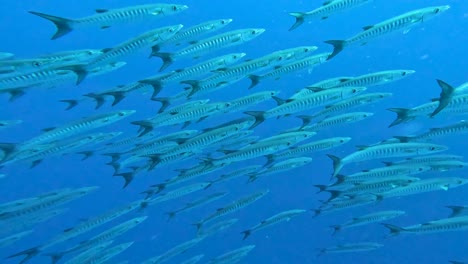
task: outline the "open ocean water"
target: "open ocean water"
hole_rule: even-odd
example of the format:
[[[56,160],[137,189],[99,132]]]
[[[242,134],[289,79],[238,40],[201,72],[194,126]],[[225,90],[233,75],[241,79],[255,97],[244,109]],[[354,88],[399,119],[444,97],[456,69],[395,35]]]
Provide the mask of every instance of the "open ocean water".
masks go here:
[[[196,99],[209,99],[210,103],[227,102],[260,91],[280,91],[278,98],[287,99],[300,89],[320,81],[340,76],[356,76],[387,70],[414,70],[415,73],[396,81],[377,86],[369,86],[365,92],[389,92],[392,96],[371,104],[345,110],[340,113],[369,112],[374,114],[358,122],[326,127],[311,139],[300,142],[296,146],[331,137],[351,137],[351,141],[338,147],[304,154],[313,161],[304,166],[261,177],[250,184],[244,175],[180,197],[133,211],[45,249],[26,263],[51,263],[48,254],[65,250],[130,219],[141,216],[148,217],[143,223],[115,238],[111,247],[121,243],[134,242],[130,247],[104,263],[141,263],[197,236],[197,229],[193,224],[240,198],[268,189],[269,193],[251,204],[211,222],[207,226],[223,220],[239,219],[234,225],[204,239],[169,259],[164,263],[180,263],[199,254],[205,255],[198,263],[235,263],[231,262],[209,262],[215,257],[247,245],[257,246],[248,254],[236,260],[243,263],[447,263],[452,260],[468,263],[468,248],[467,233],[461,228],[455,231],[390,236],[387,228],[377,223],[346,229],[333,236],[331,226],[345,223],[354,217],[385,210],[401,210],[407,214],[381,222],[404,227],[444,218],[450,215],[449,205],[467,205],[468,186],[398,197],[390,197],[377,202],[321,214],[314,218],[314,211],[330,196],[326,192],[317,194],[316,185],[328,185],[333,171],[332,161],[325,154],[343,157],[356,151],[355,145],[371,145],[394,136],[418,135],[431,128],[447,126],[463,120],[468,113],[465,106],[464,115],[442,112],[433,118],[420,118],[389,128],[396,115],[385,109],[398,107],[411,108],[439,97],[440,91],[436,78],[455,86],[466,83],[468,74],[468,0],[415,0],[373,1],[351,9],[331,14],[328,19],[314,18],[292,31],[287,31],[295,21],[289,12],[306,12],[322,6],[322,1],[257,0],[219,1],[196,0],[166,1],[171,4],[187,5],[188,9],[174,15],[136,20],[102,29],[97,26],[77,29],[55,40],[50,39],[55,31],[53,23],[27,12],[34,11],[69,18],[78,18],[90,15],[98,8],[114,9],[150,3],[142,0],[59,1],[3,0],[0,5],[1,51],[13,53],[16,59],[27,59],[62,51],[111,48],[154,28],[179,24],[184,25],[183,30],[200,23],[217,19],[234,19],[231,23],[218,31],[195,38],[199,41],[232,30],[248,28],[262,28],[266,31],[254,39],[238,45],[207,52],[197,59],[187,57],[178,59],[162,73],[185,68],[212,58],[230,53],[247,53],[240,62],[261,57],[275,51],[301,46],[318,46],[313,55],[332,51],[326,40],[345,39],[361,32],[363,26],[375,24],[410,11],[431,6],[450,5],[450,9],[411,28],[373,39],[366,44],[347,47],[335,57],[314,67],[284,74],[278,80],[266,79],[251,90],[248,77],[207,94],[200,94]],[[151,45],[117,59],[126,62],[125,66],[112,72],[93,77],[89,76],[79,85],[74,84],[75,80],[50,87],[13,87],[24,89],[25,94],[11,101],[4,86],[0,89],[2,105],[0,120],[22,120],[23,123],[0,130],[0,142],[19,144],[39,135],[44,128],[60,126],[93,115],[119,110],[137,110],[134,114],[115,123],[74,135],[68,139],[99,132],[123,132],[120,136],[99,145],[86,146],[66,154],[46,156],[42,162],[32,169],[28,160],[5,164],[0,171],[1,204],[62,189],[98,186],[98,190],[69,202],[13,216],[15,210],[2,207],[0,214],[0,239],[23,231],[34,230],[17,242],[0,247],[0,263],[19,263],[23,256],[6,258],[21,251],[45,244],[65,230],[106,212],[145,197],[142,193],[148,188],[178,175],[177,169],[187,169],[211,158],[222,158],[216,147],[200,148],[189,158],[142,172],[125,188],[123,178],[115,175],[107,157],[105,144],[138,135],[138,126],[129,123],[156,116],[161,103],[150,100],[152,92],[134,91],[114,107],[109,99],[97,110],[92,100],[83,100],[75,107],[65,112],[66,104],[58,100],[83,98],[83,94],[100,92],[156,75],[162,64],[158,57],[148,58]],[[322,109],[325,104],[278,119],[270,118],[253,129],[253,134],[261,139],[277,135],[281,132],[301,125],[301,120],[295,115],[314,114]],[[276,106],[275,100],[270,99],[234,113],[222,113],[190,125],[186,128],[200,131],[238,118],[249,117],[243,111],[265,111]],[[258,157],[233,163],[213,172],[167,188],[162,193],[195,183],[212,181],[221,175],[252,165],[265,165],[265,157]],[[468,142],[464,133],[449,133],[428,142],[445,146],[449,149],[438,154],[468,155]],[[303,209],[307,211],[291,219],[254,232],[244,241],[241,232],[278,213],[292,209]],[[370,251],[320,254],[318,249],[361,242],[379,243],[384,246]],[[339,173],[345,175],[383,166],[382,161],[397,161],[405,158],[375,158],[348,164]],[[187,212],[182,212],[169,222],[166,213],[181,208],[187,203],[217,192],[229,192],[225,196]],[[452,177],[467,178],[467,168],[433,170],[414,176],[422,179]],[[164,86],[158,97],[172,97],[189,85],[171,83]],[[47,211],[68,208],[64,213],[38,223],[26,224]],[[182,130],[181,125],[157,127],[153,130],[161,136]],[[191,45],[185,42],[181,46],[169,45],[160,48],[165,52],[173,52]],[[85,160],[75,152],[97,149],[96,154]],[[60,139],[39,144],[39,149],[62,144]],[[82,251],[78,250],[65,256],[59,263],[68,260]],[[9,229],[24,222],[25,226],[13,232]],[[255,73],[271,72],[271,67]],[[38,204],[43,197],[30,202]],[[80,263],[100,263],[89,260]],[[353,195],[341,199],[354,199]],[[209,75],[194,78],[203,79]]]

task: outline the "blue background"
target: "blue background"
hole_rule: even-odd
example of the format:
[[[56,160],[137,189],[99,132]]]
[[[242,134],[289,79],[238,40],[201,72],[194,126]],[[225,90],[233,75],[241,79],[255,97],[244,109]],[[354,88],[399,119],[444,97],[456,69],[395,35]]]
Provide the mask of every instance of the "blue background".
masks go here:
[[[212,102],[234,99],[261,90],[281,90],[280,97],[286,98],[302,87],[324,79],[340,76],[354,76],[389,69],[411,69],[417,72],[412,76],[388,85],[369,88],[370,91],[394,92],[394,97],[360,110],[374,112],[374,116],[357,124],[321,131],[315,139],[337,136],[351,136],[353,141],[330,152],[341,157],[355,150],[354,145],[371,144],[394,135],[405,135],[452,123],[462,118],[441,116],[432,120],[422,120],[389,129],[388,125],[395,116],[384,109],[391,107],[414,107],[439,94],[436,77],[458,86],[467,80],[468,4],[467,0],[379,1],[331,16],[327,21],[316,19],[291,32],[287,32],[294,20],[287,12],[312,10],[320,5],[320,1],[255,0],[219,1],[198,0],[173,2],[188,5],[189,9],[179,15],[102,30],[92,28],[75,31],[55,41],[49,40],[55,29],[50,22],[26,13],[30,10],[73,18],[89,15],[97,8],[114,8],[148,3],[140,0],[60,1],[5,0],[1,2],[0,14],[1,50],[14,53],[21,58],[28,58],[47,53],[77,49],[110,47],[155,27],[181,23],[187,27],[212,19],[229,18],[235,19],[224,31],[252,27],[266,28],[266,32],[251,42],[211,54],[202,59],[232,52],[247,52],[246,58],[255,58],[277,50],[304,45],[317,45],[322,53],[331,49],[323,40],[347,38],[359,32],[363,26],[373,24],[408,11],[433,5],[452,5],[449,11],[412,29],[408,34],[397,33],[371,42],[366,46],[348,48],[335,58],[311,71],[288,75],[277,81],[267,80],[252,90],[248,90],[249,81],[245,80],[208,95]],[[194,237],[196,232],[192,224],[224,204],[264,188],[272,190],[267,196],[231,216],[240,219],[236,225],[226,231],[205,240],[195,247],[167,263],[177,263],[201,252],[206,255],[202,262],[243,245],[256,244],[256,249],[241,263],[445,263],[448,259],[468,260],[466,233],[458,232],[386,238],[387,230],[378,224],[347,230],[333,237],[328,226],[345,222],[351,217],[378,210],[405,210],[407,215],[390,221],[398,225],[410,225],[448,216],[445,205],[466,203],[467,187],[386,200],[378,204],[340,211],[313,218],[310,212],[287,222],[255,233],[244,242],[239,233],[271,215],[290,209],[310,209],[320,206],[318,200],[327,198],[326,194],[315,194],[314,184],[326,184],[332,170],[331,161],[322,153],[313,154],[314,161],[305,167],[246,184],[247,177],[224,183],[208,191],[161,204],[140,213],[150,216],[143,224],[119,238],[117,242],[136,241],[133,246],[110,262],[121,260],[137,263],[162,253],[176,245]],[[112,176],[112,167],[104,165],[109,158],[97,155],[83,162],[77,154],[47,159],[33,170],[21,163],[6,167],[1,171],[9,176],[0,180],[1,191],[0,203],[66,187],[100,186],[99,191],[66,205],[70,210],[64,214],[37,226],[34,233],[20,242],[0,250],[0,258],[45,242],[63,229],[74,226],[80,221],[142,197],[139,193],[149,186],[175,175],[174,168],[189,168],[198,161],[191,160],[160,168],[146,175],[141,175],[127,188],[122,191],[122,180]],[[51,89],[34,90],[11,104],[5,95],[0,96],[2,107],[0,119],[22,119],[25,123],[0,132],[0,142],[21,142],[38,134],[42,128],[58,125],[100,112],[112,111],[108,104],[96,111],[93,104],[88,102],[66,112],[60,99],[78,98],[81,94],[108,89],[116,85],[130,83],[156,73],[161,64],[159,58],[147,59],[149,49],[126,59],[127,65],[116,72],[86,80],[80,86],[66,85]],[[128,123],[155,115],[160,104],[149,100],[149,95],[133,94],[113,109],[136,109],[135,115],[100,131],[123,131],[127,137],[136,134],[136,127]],[[327,255],[317,258],[316,248],[367,241],[384,243],[384,247],[375,251],[351,254]],[[179,208],[189,201],[216,191],[230,191],[229,195],[209,205],[178,216],[168,223],[164,212]],[[300,119],[290,117],[281,120],[271,119],[255,129],[255,134],[265,137],[300,124]],[[450,147],[450,154],[466,155],[468,144],[464,136],[452,136],[435,141]],[[134,213],[50,250],[64,249],[138,214]],[[204,177],[211,180],[223,173],[252,164],[263,164],[263,159],[236,164]],[[344,174],[380,165],[374,162],[345,166]],[[218,124],[228,118],[224,115],[190,127],[196,129]],[[161,95],[172,95],[182,90],[183,86],[174,85],[165,88]],[[190,58],[175,62],[169,69],[181,68],[192,64]],[[272,100],[249,110],[265,110],[275,106]],[[442,174],[463,177],[467,173],[465,169]],[[48,258],[40,256],[29,263],[50,263]],[[160,128],[161,133],[175,131],[179,128]],[[1,263],[17,263],[20,259],[10,259]],[[229,114],[233,119],[243,115]],[[440,175],[430,172],[427,177]]]

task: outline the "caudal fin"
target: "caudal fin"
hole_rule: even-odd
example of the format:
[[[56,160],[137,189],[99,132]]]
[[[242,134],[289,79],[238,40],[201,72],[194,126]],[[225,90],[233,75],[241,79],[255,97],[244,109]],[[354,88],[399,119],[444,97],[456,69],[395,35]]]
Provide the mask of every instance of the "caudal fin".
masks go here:
[[[455,88],[445,82],[441,80],[437,80],[438,84],[441,88],[442,89],[441,91],[439,101],[438,99],[439,104],[435,110],[430,114],[430,117],[433,117],[439,113],[450,103],[453,96],[455,92]]]
[[[134,121],[130,123],[136,125],[140,126],[140,128],[139,133],[140,133],[138,137],[141,137],[150,132],[154,129],[153,124],[151,122],[147,121]]]
[[[158,113],[162,113],[163,112],[169,107],[171,103],[170,98],[166,97],[158,97],[156,98],[151,98],[152,101],[156,101],[161,103],[161,106],[159,110],[158,109]]]
[[[332,178],[336,176],[339,173],[343,166],[342,161],[339,157],[329,154],[326,155],[333,161],[333,165],[334,171],[332,175]]]
[[[25,256],[20,262],[20,264],[23,264],[27,262],[32,258],[40,253],[40,251],[39,247],[34,247],[17,253],[12,255],[8,256],[8,258],[13,258],[19,256],[25,255]]]
[[[70,99],[66,99],[64,100],[60,100],[58,101],[63,102],[67,104],[67,108],[66,106],[65,110],[69,110],[75,107],[79,104],[79,100]]]
[[[153,52],[152,51],[151,56],[152,56],[161,58],[163,62],[163,65],[160,67],[159,72],[161,72],[163,71],[171,65],[174,61],[173,55],[171,53]]]
[[[63,36],[67,34],[73,30],[72,26],[74,21],[73,20],[55,16],[50,15],[42,13],[31,11],[28,12],[48,20],[52,22],[56,26],[57,30],[55,34],[50,39],[54,40]]]
[[[113,97],[113,101],[111,105],[112,106],[114,106],[118,104],[125,98],[126,94],[126,92],[120,91],[116,91],[112,92],[108,92],[105,94]]]
[[[105,97],[103,95],[99,94],[91,93],[90,93],[82,95],[88,97],[94,100],[96,104],[95,109],[98,109],[104,105],[105,101]]]
[[[255,117],[255,123],[248,129],[252,129],[254,128],[265,121],[265,117],[264,116],[265,112],[261,111],[248,111],[243,113],[250,115],[254,117]]]
[[[139,83],[148,84],[146,85],[151,85],[153,89],[153,93],[151,97],[151,98],[155,98],[161,91],[163,87],[162,82],[161,80],[153,79],[146,79],[138,81]]]
[[[260,83],[261,79],[261,76],[259,75],[255,75],[251,74],[253,75],[248,75],[248,77],[251,81],[251,83],[248,89],[251,89]]]
[[[394,138],[399,140],[402,143],[406,143],[410,142],[414,140],[414,137],[408,136],[394,136]]]
[[[450,206],[445,206],[448,208],[452,210],[452,211],[449,217],[455,217],[460,215],[463,214],[463,213],[468,211],[468,209],[466,207],[460,206],[454,206],[448,205]]]
[[[329,227],[333,228],[333,234],[332,232],[333,237],[335,235],[340,231],[341,231],[342,227],[339,225],[333,225]]]
[[[289,28],[289,31],[291,31],[297,28],[302,25],[305,21],[305,17],[304,19],[305,13],[301,12],[292,12],[288,14],[292,16],[296,19],[294,24]]]
[[[246,230],[240,233],[243,234],[243,240],[247,239],[251,234],[251,230]]]
[[[397,115],[396,119],[388,126],[391,127],[396,126],[396,125],[407,122],[413,119],[413,117],[410,117],[409,114],[409,109],[403,108],[390,108],[386,110],[393,112],[397,114]]]
[[[187,98],[190,98],[195,94],[200,91],[200,81],[196,80],[186,80],[179,82],[182,84],[187,84],[191,86],[191,88],[186,88],[189,89],[190,89],[190,92],[187,96]]]
[[[387,228],[389,229],[390,233],[391,236],[395,236],[400,234],[400,233],[404,231],[404,229],[400,227],[393,225],[384,223],[381,225],[383,225]]]
[[[311,123],[313,118],[312,116],[304,115],[298,115],[300,116],[296,116],[301,119],[303,123],[301,127],[299,128],[302,129],[307,126]]]
[[[121,188],[126,188],[133,180],[135,176],[135,172],[127,172],[123,173],[116,174],[113,176],[118,176],[123,177],[124,181],[125,181],[123,187]]]
[[[329,40],[324,42],[331,45],[333,45],[334,50],[333,50],[332,54],[329,55],[327,59],[328,61],[337,55],[344,49],[345,45],[346,42],[343,40]]]

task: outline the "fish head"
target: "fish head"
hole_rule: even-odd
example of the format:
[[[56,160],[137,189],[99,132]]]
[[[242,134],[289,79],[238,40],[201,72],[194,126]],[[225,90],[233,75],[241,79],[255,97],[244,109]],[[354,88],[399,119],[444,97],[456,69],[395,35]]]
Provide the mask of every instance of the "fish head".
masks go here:
[[[278,96],[280,93],[280,91],[270,91],[266,93],[270,94],[268,95],[272,97],[274,96]]]
[[[102,122],[105,123],[112,121],[120,120],[125,118],[135,113],[137,111],[135,110],[123,110],[109,114],[107,118],[102,118]]]
[[[344,144],[350,141],[351,139],[351,137],[340,137],[336,138],[336,143],[340,144]]]
[[[435,153],[443,151],[448,150],[448,147],[441,145],[431,144],[427,144],[426,146],[421,149],[421,151],[418,151],[418,154],[428,154]]]
[[[420,20],[425,21],[442,13],[448,10],[450,7],[449,5],[445,5],[443,6],[438,6],[428,7],[421,10],[420,11]]]
[[[287,61],[293,59],[300,59],[309,55],[313,52],[319,48],[316,46],[302,46],[289,51],[290,52],[288,52],[281,54],[281,60],[283,61]]]
[[[161,13],[164,15],[170,15],[178,13],[186,10],[188,7],[189,6],[185,5],[167,4],[162,6],[160,5],[162,4],[157,4],[154,9],[149,12],[155,15],[160,15]]]
[[[257,37],[266,31],[264,30],[266,29],[258,28],[251,28],[253,29],[244,30],[246,31],[242,32],[241,37],[243,41],[249,41]]]
[[[177,25],[175,25],[162,28],[156,30],[157,33],[154,34],[153,33],[150,41],[153,42],[163,41],[167,40],[171,38],[180,31],[183,27],[182,23]]]
[[[245,56],[246,56],[246,53],[232,53],[234,54],[227,55],[223,61],[223,65],[233,64],[238,61]]]
[[[209,30],[213,30],[220,29],[226,26],[232,22],[234,20],[232,19],[220,19],[218,20],[211,22],[213,23],[208,23],[205,27],[205,29]]]

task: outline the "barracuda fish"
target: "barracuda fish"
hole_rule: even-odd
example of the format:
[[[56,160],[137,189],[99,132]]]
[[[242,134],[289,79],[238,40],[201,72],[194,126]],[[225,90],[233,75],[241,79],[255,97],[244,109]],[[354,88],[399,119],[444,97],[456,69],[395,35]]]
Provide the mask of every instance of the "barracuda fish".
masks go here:
[[[370,251],[375,250],[384,246],[383,244],[365,242],[363,243],[344,244],[333,247],[325,248],[318,249],[320,250],[319,256],[324,254],[337,253],[350,253],[357,252]]]
[[[141,204],[141,208],[145,208],[148,206],[152,205],[166,201],[175,199],[192,193],[198,191],[205,189],[210,184],[207,182],[200,182],[202,183],[197,183],[186,186],[181,187],[175,190],[170,191],[166,193],[162,194],[155,198],[151,199],[148,199],[153,195],[151,191],[151,190],[143,192],[147,194],[147,196],[143,202]]]
[[[249,95],[230,101],[230,106],[226,109],[225,113],[229,113],[236,112],[243,110],[250,107],[261,103],[270,99],[272,99],[273,96],[277,96],[280,92],[281,91],[267,91],[263,92],[260,92]]]
[[[190,56],[194,58],[198,58],[207,53],[213,52],[217,50],[233,46],[242,44],[251,40],[252,40],[262,34],[266,30],[259,28],[248,28],[244,29],[236,30],[221,34],[205,39],[199,41],[189,46],[174,53],[153,53],[150,55],[159,57],[163,60],[163,64],[159,71],[163,71],[173,63],[177,59]]]
[[[341,83],[343,79],[351,79],[355,77],[336,77],[334,78],[328,79],[306,86],[306,88],[301,89],[294,93],[290,98],[291,99],[299,99],[303,97],[311,94],[315,92],[314,88],[320,88],[324,90],[334,88]]]
[[[303,120],[303,124],[300,129],[307,131],[320,131],[332,127],[358,122],[366,119],[373,116],[375,114],[368,112],[352,112],[326,118],[321,121],[309,126],[312,121],[309,116],[305,116],[301,115],[297,117]]]
[[[108,249],[100,252],[88,260],[87,259],[87,263],[104,263],[121,253],[130,247],[135,242],[129,242],[127,243],[123,243]]]
[[[270,78],[273,78],[274,80],[278,80],[285,74],[287,74],[305,69],[311,69],[322,64],[322,63],[326,62],[326,58],[331,54],[329,53],[322,53],[317,55],[308,57],[280,66],[278,66],[272,71],[262,75],[254,75],[252,74],[247,77],[251,80],[251,84],[248,89],[251,89],[257,85],[263,80]]]
[[[182,24],[159,28],[146,32],[136,37],[119,44],[113,48],[105,49],[103,54],[97,57],[85,65],[78,65],[66,67],[76,73],[78,77],[77,80],[77,84],[79,84],[85,79],[89,72],[89,70],[101,65],[118,60],[123,57],[145,48],[165,41],[175,35],[183,26]]]
[[[265,119],[276,117],[292,115],[292,114],[306,110],[339,101],[348,98],[352,97],[367,89],[364,87],[348,87],[346,88],[335,89],[325,90],[320,90],[317,92],[308,96],[298,99],[289,99],[285,101],[278,98],[276,100],[282,103],[276,107],[266,111],[249,111],[244,113],[255,117],[256,121],[249,129],[252,129],[265,121]]]
[[[248,245],[228,252],[211,260],[210,260],[209,264],[220,264],[235,263],[239,262],[242,258],[246,257],[256,246],[257,245]]]
[[[382,162],[387,166],[396,166],[400,165],[409,166],[428,166],[432,163],[444,162],[453,161],[459,161],[463,159],[463,156],[453,155],[433,155],[431,156],[413,157],[403,160],[395,162]]]
[[[380,200],[391,197],[398,197],[427,192],[442,190],[446,191],[451,188],[459,187],[468,183],[468,180],[466,179],[454,177],[446,177],[444,178],[434,178],[422,180],[413,183],[408,185],[393,189],[393,190],[377,194],[377,199]]]
[[[328,59],[335,57],[339,53],[346,47],[353,45],[365,44],[371,40],[398,31],[408,32],[411,28],[432,18],[448,10],[450,6],[447,5],[443,6],[433,6],[411,11],[384,21],[377,24],[363,27],[364,31],[346,40],[329,40],[324,42],[333,45],[334,49],[333,52]]]
[[[260,191],[247,196],[245,196],[221,208],[220,208],[215,212],[198,222],[194,224],[197,228],[197,231],[201,229],[203,225],[211,221],[219,218],[226,215],[237,211],[253,203],[263,197],[270,192],[269,191],[268,189],[266,190]]]
[[[64,213],[69,209],[52,209],[54,210],[39,211],[19,217],[20,218],[14,218],[0,222],[1,234],[4,235],[23,231],[34,227],[36,224],[44,222],[52,218]]]
[[[390,230],[390,235],[393,236],[398,235],[403,233],[412,234],[423,234],[444,232],[453,231],[460,231],[468,229],[468,216],[460,216],[458,217],[454,217],[448,218],[432,221],[426,223],[420,224],[404,227],[399,227],[394,225],[386,224],[382,224]]]
[[[157,264],[165,262],[169,260],[174,257],[179,255],[198,244],[199,243],[205,238],[203,237],[197,237],[195,238],[180,244],[170,249],[166,252],[161,255],[151,258],[142,262],[142,264]]]
[[[334,186],[342,184],[346,184],[365,183],[365,181],[382,179],[383,180],[391,178],[400,177],[411,175],[415,175],[429,171],[432,169],[429,165],[422,164],[420,165],[417,164],[413,165],[400,164],[394,166],[377,168],[356,173],[348,175],[342,175],[338,174],[336,177],[337,181],[330,186]]]
[[[0,52],[0,61],[4,60],[8,60],[13,59],[15,55],[12,53],[4,52]]]
[[[339,158],[333,155],[329,154],[327,155],[333,162],[334,171],[331,177],[335,177],[339,173],[343,166],[349,163],[356,162],[393,157],[401,157],[421,155],[427,155],[436,153],[444,151],[448,149],[446,146],[439,145],[426,143],[395,143],[391,144],[388,144],[372,146],[369,147],[365,146],[360,146],[359,150],[343,158]]]
[[[347,228],[361,226],[388,220],[404,215],[406,213],[403,211],[397,211],[394,210],[390,211],[380,211],[375,213],[367,214],[362,216],[351,218],[353,219],[341,225],[335,225],[331,226],[334,230],[334,231],[333,235],[340,231]]]
[[[355,197],[347,199],[338,199],[330,201],[325,204],[318,209],[312,211],[316,212],[315,213],[315,217],[325,212],[332,212],[350,208],[357,207],[377,202],[377,196],[375,195],[366,194],[364,195],[359,195]]]
[[[43,58],[36,58],[32,59],[28,59],[8,60],[0,60],[0,78],[8,77],[30,73],[47,69],[53,67],[57,61],[53,59]]]
[[[117,24],[123,24],[154,17],[159,17],[169,15],[176,14],[189,8],[185,5],[163,4],[150,4],[148,5],[140,5],[110,10],[106,9],[97,9],[94,15],[76,19],[70,19],[49,15],[42,13],[31,11],[28,12],[30,13],[51,21],[55,25],[57,29],[56,33],[52,36],[52,40],[59,38],[69,33],[73,30],[88,27],[100,27],[101,29],[105,29]]]
[[[113,240],[109,240],[111,241],[104,242],[83,252],[64,263],[67,264],[80,264],[85,263],[90,260],[96,255],[104,250],[114,242]]]
[[[313,142],[299,146],[292,147],[283,152],[277,154],[267,155],[268,162],[264,166],[268,166],[276,160],[280,159],[291,158],[299,156],[303,156],[306,154],[311,154],[317,151],[321,151],[332,148],[340,146],[350,141],[352,139],[349,137],[336,137],[332,138],[329,138]]]
[[[183,207],[179,209],[172,211],[168,212],[167,215],[169,216],[169,220],[173,219],[175,216],[181,212],[186,212],[188,211],[215,201],[227,195],[229,193],[227,192],[218,192],[193,201],[188,203]]]
[[[271,165],[256,173],[249,175],[249,180],[247,181],[251,182],[256,181],[259,177],[263,177],[267,175],[275,174],[281,172],[286,171],[304,166],[312,162],[312,158],[306,157],[301,157],[297,158],[294,158],[279,162]]]
[[[220,176],[216,179],[210,182],[209,188],[212,184],[223,182],[240,177],[242,177],[246,175],[252,175],[256,173],[262,169],[262,166],[258,165],[251,165],[253,166],[248,166],[243,168]]]
[[[247,53],[233,53],[231,54],[225,55],[211,59],[195,65],[181,69],[173,71],[170,75],[160,78],[149,78],[138,81],[142,83],[146,83],[152,85],[155,91],[159,91],[165,86],[170,83],[176,82],[180,82],[186,80],[191,80],[198,77],[205,75],[214,71],[218,69],[223,68],[235,63],[245,56]],[[172,103],[176,100],[171,100],[167,98],[164,98],[168,104]],[[159,99],[162,103],[161,98],[156,98],[153,92],[152,100]],[[188,96],[183,96],[184,99]],[[180,98],[176,96],[175,98]],[[182,96],[179,97],[182,99]]]
[[[0,248],[13,244],[27,236],[33,232],[33,230],[28,230],[18,233],[14,234],[0,239]]]
[[[450,205],[445,207],[449,208],[452,211],[449,217],[449,218],[454,217],[463,216],[468,214],[468,206],[456,206]]]
[[[359,86],[364,86],[368,87],[382,85],[390,83],[407,77],[415,73],[415,70],[389,70],[385,71],[381,71],[355,77],[349,80],[343,79],[341,83],[334,88],[340,87]]]
[[[397,114],[397,118],[389,125],[389,127],[408,122],[420,118],[429,118],[431,114],[438,107],[439,103],[438,101],[424,104],[409,109],[403,108],[392,108],[386,109]],[[463,95],[454,96],[447,106],[444,109],[444,114],[459,115],[466,115],[468,112],[468,94],[461,94]]]
[[[216,223],[209,227],[198,230],[197,236],[200,237],[205,237],[205,238],[223,231],[226,229],[227,229],[233,225],[238,222],[238,219],[228,219],[230,220],[226,220]]]
[[[441,88],[442,90],[438,99],[434,99],[433,101],[438,101],[439,103],[437,107],[430,115],[430,117],[433,117],[439,113],[450,103],[454,96],[462,94],[468,92],[468,82],[466,82],[458,87],[456,88],[453,87],[447,83],[441,80],[437,80],[438,84]]]
[[[94,217],[79,224],[71,228],[65,230],[54,239],[53,240],[55,244],[69,240],[99,227],[119,217],[127,214],[139,208],[142,201],[136,201],[122,207],[116,208],[98,216]],[[64,255],[74,251],[75,250],[67,251],[62,252],[49,254],[48,255],[52,257],[52,263],[58,262]]]
[[[350,98],[344,100],[335,104],[330,105],[326,106],[323,110],[312,115],[304,116],[302,117],[307,117],[307,120],[318,119],[322,117],[328,117],[328,116],[350,110],[356,107],[359,107],[375,103],[381,100],[392,96],[392,93],[366,93],[368,94],[363,94]]]
[[[23,123],[23,120],[0,120],[0,130],[6,129],[20,124]]]
[[[64,256],[68,254],[73,252],[77,252],[90,249],[107,241],[112,240],[134,228],[146,220],[148,216],[144,216],[131,219],[107,230],[87,240],[82,241],[74,246],[63,251],[57,253],[47,254],[52,257],[52,263],[56,263]],[[49,247],[56,243],[50,243],[41,247],[42,251],[45,247]]]
[[[244,235],[243,240],[244,240],[252,234],[252,233],[265,228],[285,221],[289,221],[294,217],[298,216],[306,212],[306,210],[298,209],[294,209],[292,210],[284,211],[262,221],[258,224],[253,227],[242,232],[240,233]]]
[[[310,20],[313,18],[320,18],[323,20],[328,18],[329,16],[342,11],[350,9],[372,2],[372,0],[328,0],[323,3],[323,6],[311,11],[307,12],[292,12],[288,14],[292,16],[296,19],[294,24],[290,27],[289,32],[297,28],[305,22]]]
[[[414,136],[395,136],[394,138],[398,139],[401,143],[409,142],[428,141],[434,138],[461,134],[468,133],[468,121],[463,120],[455,124],[437,128],[432,128],[427,132]]]
[[[166,115],[162,118],[157,116],[153,119],[138,121],[130,122],[132,124],[140,126],[141,131],[139,136],[142,136],[152,131],[156,127],[168,126],[172,125],[183,124],[182,128],[184,128],[191,124],[194,120],[195,121],[199,122],[220,113],[230,105],[229,103],[212,103],[199,106],[183,110],[179,112],[175,113],[171,115]]]
[[[81,50],[76,50],[57,52],[51,54],[47,54],[41,55],[37,58],[41,59],[54,60],[54,61],[63,62],[74,64],[88,62],[103,54],[103,50],[99,49],[85,49]]]
[[[203,254],[199,254],[201,255],[197,255],[182,262],[180,263],[183,264],[195,264],[201,261],[201,260],[205,255]]]
[[[179,46],[183,43],[187,42],[190,44],[194,44],[197,42],[197,38],[202,36],[222,29],[232,22],[234,19],[219,19],[217,20],[213,20],[204,22],[186,29],[179,32],[173,37],[168,40],[168,41],[158,45],[152,46],[152,52],[157,53],[162,46],[173,45]]]

